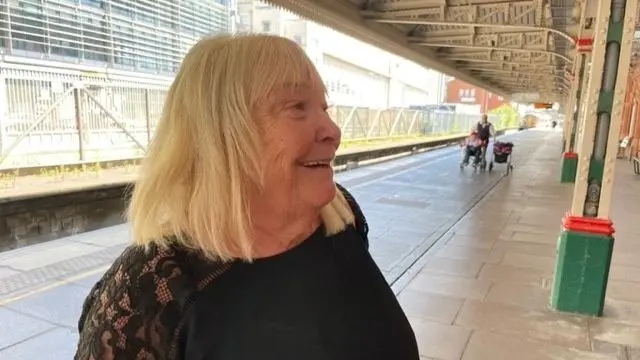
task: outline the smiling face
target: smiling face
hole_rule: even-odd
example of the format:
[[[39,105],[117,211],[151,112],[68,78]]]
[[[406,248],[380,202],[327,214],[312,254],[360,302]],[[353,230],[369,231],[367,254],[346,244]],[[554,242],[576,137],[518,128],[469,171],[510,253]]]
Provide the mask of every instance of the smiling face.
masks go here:
[[[306,81],[275,90],[259,118],[260,124],[263,131],[263,141],[262,164],[264,171],[263,184],[271,203],[284,205],[291,210],[298,209],[302,210],[310,208],[318,209],[329,203],[335,196],[334,174],[331,163],[340,144],[340,130],[327,114],[327,105],[324,87],[321,80],[312,72]]]

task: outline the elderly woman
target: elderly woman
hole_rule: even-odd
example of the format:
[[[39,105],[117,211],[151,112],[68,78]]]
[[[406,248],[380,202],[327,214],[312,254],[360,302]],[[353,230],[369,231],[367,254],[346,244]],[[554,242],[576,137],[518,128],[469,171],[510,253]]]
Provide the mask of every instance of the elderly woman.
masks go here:
[[[334,182],[331,162],[340,143],[340,131],[327,114],[325,90],[317,70],[296,44],[280,37],[249,35],[212,37],[200,41],[189,51],[168,93],[161,120],[132,195],[128,213],[135,244],[128,247],[93,288],[85,302],[79,324],[79,343],[75,360],[121,359],[310,360],[419,360],[413,332],[394,295],[368,252],[367,224],[355,200]]]

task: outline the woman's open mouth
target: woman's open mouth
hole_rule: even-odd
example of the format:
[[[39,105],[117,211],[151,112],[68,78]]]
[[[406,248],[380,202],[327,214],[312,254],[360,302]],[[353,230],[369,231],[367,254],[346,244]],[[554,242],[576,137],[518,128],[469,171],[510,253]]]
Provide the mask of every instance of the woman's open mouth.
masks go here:
[[[331,160],[316,160],[318,161],[313,161],[303,162],[302,164],[305,168],[316,169],[323,169],[330,168],[331,166]]]

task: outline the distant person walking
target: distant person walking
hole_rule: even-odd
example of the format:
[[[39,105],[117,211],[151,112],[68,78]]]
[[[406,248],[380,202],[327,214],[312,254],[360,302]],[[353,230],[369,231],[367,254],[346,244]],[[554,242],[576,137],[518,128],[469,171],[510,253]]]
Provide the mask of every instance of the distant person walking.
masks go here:
[[[475,131],[477,133],[477,137],[483,142],[482,148],[485,153],[488,146],[490,138],[494,137],[494,142],[495,140],[496,132],[494,127],[492,123],[488,121],[488,117],[487,114],[482,114],[481,120],[477,123]]]
[[[492,123],[488,121],[488,117],[487,114],[482,114],[481,120],[477,124],[477,128],[474,130],[478,133],[478,138],[487,142],[491,137],[495,137],[495,129]]]

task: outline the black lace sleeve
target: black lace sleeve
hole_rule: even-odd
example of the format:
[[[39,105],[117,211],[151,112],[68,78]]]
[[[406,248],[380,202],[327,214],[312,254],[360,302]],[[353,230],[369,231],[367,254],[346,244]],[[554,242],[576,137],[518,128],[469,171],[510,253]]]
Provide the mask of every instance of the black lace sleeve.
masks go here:
[[[204,264],[201,259],[189,259],[190,255],[174,249],[153,247],[147,251],[139,247],[130,247],[121,255],[98,283],[93,287],[84,303],[78,326],[79,340],[75,360],[131,360],[135,359],[156,360],[180,360],[180,352],[178,338],[185,306],[192,295],[202,288],[202,281],[215,278],[221,271],[214,271],[226,265],[208,266],[194,270],[194,264]]]
[[[369,248],[368,232],[369,230],[367,222],[365,217],[360,207],[353,196],[342,186],[340,184],[336,184],[336,185],[343,195],[349,204],[353,213],[355,217],[355,228],[362,238],[364,242],[367,249]]]

